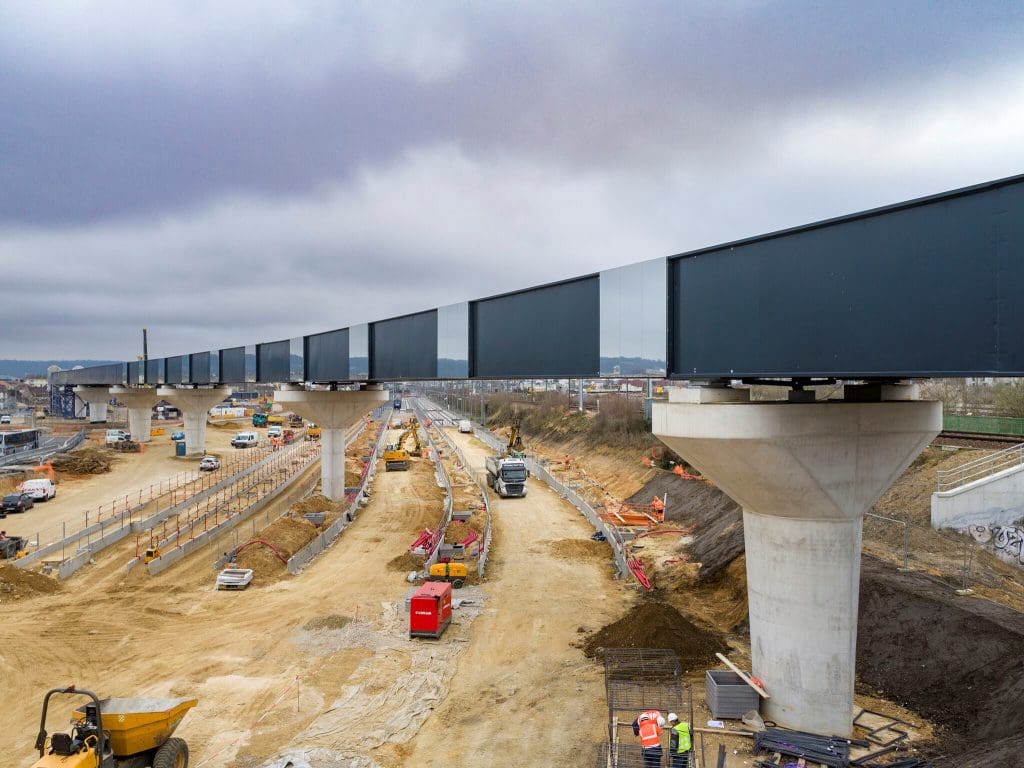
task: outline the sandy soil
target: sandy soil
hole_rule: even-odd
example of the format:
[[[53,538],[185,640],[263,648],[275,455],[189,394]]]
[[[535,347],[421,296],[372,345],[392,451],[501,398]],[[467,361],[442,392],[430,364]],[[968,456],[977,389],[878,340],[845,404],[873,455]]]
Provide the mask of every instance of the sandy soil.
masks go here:
[[[524,765],[583,765],[592,763],[595,746],[606,732],[602,669],[572,645],[585,633],[618,618],[629,590],[611,578],[610,560],[570,560],[552,551],[552,542],[570,539],[587,540],[592,530],[578,513],[538,481],[530,481],[528,496],[522,499],[491,498],[496,551],[489,561],[488,575],[483,587],[488,607],[471,629],[469,646],[460,659],[449,695],[408,746],[380,760],[386,766],[464,764],[469,754],[476,765],[505,765],[513,755],[530,754]],[[471,436],[450,432],[473,469],[482,469],[488,450]]]
[[[0,689],[25,705],[7,710],[0,748],[16,764],[29,764],[40,700],[47,687],[73,682],[107,696],[196,696],[201,702],[178,732],[190,741],[194,766],[251,766],[272,757],[325,713],[340,696],[358,699],[373,692],[407,702],[406,711],[421,708],[420,720],[429,713],[428,703],[443,694],[446,676],[421,655],[433,646],[408,641],[394,607],[408,588],[401,574],[387,573],[382,564],[408,546],[421,519],[440,517],[440,501],[427,515],[428,500],[410,506],[408,496],[428,495],[420,483],[433,474],[426,465],[421,471],[376,474],[373,499],[339,540],[300,576],[242,592],[212,591],[211,555],[205,548],[160,577],[150,577],[137,568],[127,579],[115,547],[54,595],[41,594],[4,606],[5,620],[0,626]],[[320,735],[316,745],[329,749],[333,743],[362,755],[389,739],[366,726],[357,745],[339,735]],[[303,625],[320,617],[341,615],[355,620],[338,629],[304,630]],[[52,724],[63,722],[69,708],[57,707]],[[105,497],[113,486],[110,475],[100,478]],[[429,681],[409,673],[416,668],[428,671]],[[453,642],[450,648],[462,650],[466,644]],[[468,623],[451,636],[468,630]]]

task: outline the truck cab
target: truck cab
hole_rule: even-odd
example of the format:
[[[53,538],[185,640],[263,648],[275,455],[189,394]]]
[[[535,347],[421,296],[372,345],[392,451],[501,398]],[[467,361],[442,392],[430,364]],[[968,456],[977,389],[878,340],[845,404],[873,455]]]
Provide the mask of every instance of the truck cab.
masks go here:
[[[486,458],[487,484],[502,497],[525,497],[527,481],[529,474],[525,460],[519,457],[491,456]]]
[[[268,422],[267,414],[263,413],[254,413],[252,417],[252,427],[266,427]]]

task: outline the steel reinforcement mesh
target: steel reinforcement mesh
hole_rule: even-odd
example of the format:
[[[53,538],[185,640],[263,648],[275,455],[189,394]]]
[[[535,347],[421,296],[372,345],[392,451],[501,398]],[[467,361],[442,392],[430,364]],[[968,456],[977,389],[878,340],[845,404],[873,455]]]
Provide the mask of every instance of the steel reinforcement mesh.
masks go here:
[[[687,692],[677,654],[669,649],[604,649],[605,683],[608,712],[609,739],[614,742],[618,727],[628,726],[639,713],[648,709],[655,709],[664,713],[684,711],[687,700]],[[623,759],[628,761],[616,764],[631,767],[627,750]],[[619,744],[616,748],[624,750],[626,745]]]

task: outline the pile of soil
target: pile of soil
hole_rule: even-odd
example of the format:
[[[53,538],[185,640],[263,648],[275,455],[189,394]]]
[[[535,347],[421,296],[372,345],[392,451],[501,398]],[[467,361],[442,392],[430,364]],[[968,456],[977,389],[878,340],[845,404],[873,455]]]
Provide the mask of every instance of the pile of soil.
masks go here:
[[[53,594],[61,589],[61,584],[54,579],[32,571],[20,569],[8,564],[0,564],[0,604],[7,603],[46,594]]]
[[[1014,765],[1024,726],[1024,615],[989,601],[955,596],[950,590],[918,575],[898,573],[886,564],[866,557],[862,564],[857,657],[857,669],[860,680],[900,704],[915,711],[948,730],[949,736],[938,741],[950,756],[988,760],[975,763],[957,761],[949,765]]]
[[[100,474],[110,472],[113,462],[118,459],[114,454],[106,450],[92,447],[86,447],[67,453],[54,455],[50,462],[52,468],[57,471],[69,474],[83,475],[88,474]]]
[[[317,528],[307,521],[299,518],[284,517],[279,519],[259,532],[257,539],[273,544],[286,560],[311,541],[317,534]],[[254,570],[254,577],[279,575],[284,572],[286,567],[272,550],[260,544],[254,544],[239,555],[236,562],[239,568],[248,568]]]
[[[739,505],[718,488],[702,481],[683,479],[669,472],[660,472],[627,501],[645,506],[656,496],[666,501],[665,521],[694,526],[694,542],[687,547],[686,554],[691,562],[700,563],[697,580],[704,581],[715,579],[744,549],[742,511]]]
[[[310,631],[317,630],[334,630],[341,629],[348,625],[353,620],[352,617],[341,615],[331,614],[329,615],[321,616],[311,619],[304,624],[303,628]]]
[[[351,468],[346,468],[345,475],[345,484],[347,488],[352,488],[360,486],[362,479],[361,471],[358,471]]]
[[[611,549],[607,542],[601,542],[588,539],[562,539],[549,542],[548,547],[551,553],[557,558],[570,561],[609,561],[612,557]]]
[[[696,671],[711,664],[717,663],[714,654],[726,647],[726,643],[717,635],[694,625],[669,604],[655,601],[645,601],[636,605],[621,619],[588,636],[583,646],[584,653],[589,657],[596,657],[602,648],[637,648],[674,650],[678,655],[684,673]]]
[[[392,571],[407,573],[411,571],[423,571],[425,561],[423,557],[406,552],[388,561],[387,568]]]
[[[329,512],[334,510],[335,504],[328,498],[320,494],[315,494],[292,505],[291,509],[294,514],[301,515],[307,513]]]

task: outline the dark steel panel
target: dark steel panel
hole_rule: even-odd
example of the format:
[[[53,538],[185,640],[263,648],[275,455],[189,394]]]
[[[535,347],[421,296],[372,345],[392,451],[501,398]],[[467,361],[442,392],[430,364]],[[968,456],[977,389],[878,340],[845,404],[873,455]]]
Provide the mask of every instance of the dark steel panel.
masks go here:
[[[127,382],[127,363],[119,363],[80,369],[69,373],[68,382],[73,384],[106,386],[124,386]]]
[[[673,310],[673,375],[684,378],[778,375],[831,375],[852,378],[876,376],[918,376],[991,373],[1020,374],[1024,368],[1024,347],[1020,331],[1024,314],[1024,183],[1011,184],[890,208],[687,255],[675,259],[672,266]]]
[[[220,350],[220,383],[236,384],[245,382],[246,365],[245,360],[245,347],[234,347]]]
[[[263,382],[277,383],[290,381],[290,340],[256,344],[256,381]]]
[[[471,303],[472,362],[471,373],[475,378],[513,378],[578,376],[597,376],[599,369],[599,285],[597,275],[518,292]]]
[[[349,380],[349,332],[347,328],[305,337],[305,352],[306,380],[313,382],[341,382]]]
[[[370,324],[370,379],[379,380],[430,379],[437,377],[437,310],[429,311],[381,321]]]
[[[164,358],[156,358],[145,361],[145,374],[146,384],[155,385],[164,383]]]
[[[211,374],[211,352],[201,352],[189,355],[189,377],[190,383],[197,384],[210,384],[215,382]]]
[[[165,377],[164,382],[167,384],[183,384],[188,383],[186,380],[186,372],[184,369],[182,356],[173,356],[166,358],[165,369]]]
[[[134,386],[144,383],[145,373],[142,361],[134,361],[127,364],[128,378],[128,384]]]

